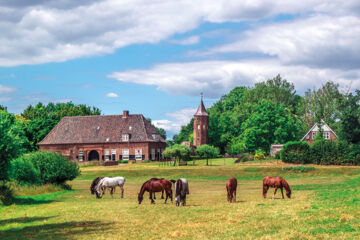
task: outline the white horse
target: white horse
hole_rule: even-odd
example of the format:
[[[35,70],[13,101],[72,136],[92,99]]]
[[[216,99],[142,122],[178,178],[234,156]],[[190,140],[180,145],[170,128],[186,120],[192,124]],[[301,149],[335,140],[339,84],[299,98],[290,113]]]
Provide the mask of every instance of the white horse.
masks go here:
[[[111,189],[110,193],[113,198],[113,194],[115,191],[115,187],[118,186],[121,188],[121,198],[123,198],[124,190],[125,178],[123,177],[104,177],[104,178],[100,180],[96,188],[97,196],[100,198],[104,195],[106,188],[110,188]],[[102,193],[101,195],[101,191],[102,189]]]
[[[186,204],[186,195],[189,194],[189,189],[187,180],[185,178],[181,178],[177,180],[175,186],[175,200],[176,206],[180,206],[182,201],[182,205],[185,206]]]

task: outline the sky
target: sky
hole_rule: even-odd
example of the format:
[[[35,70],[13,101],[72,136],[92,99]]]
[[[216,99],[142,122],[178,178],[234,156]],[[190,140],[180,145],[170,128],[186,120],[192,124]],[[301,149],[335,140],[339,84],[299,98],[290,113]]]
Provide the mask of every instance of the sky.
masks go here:
[[[103,114],[122,114],[123,110],[141,114],[152,119],[154,124],[165,129],[169,138],[179,132],[180,126],[188,123],[200,102],[200,92],[204,93],[204,102],[207,108],[236,86],[252,86],[256,83],[272,78],[278,74],[294,84],[298,93],[302,94],[308,89],[318,88],[327,81],[338,83],[341,89],[353,91],[360,88],[360,0],[304,0],[300,1],[278,0],[176,0],[172,1],[154,0],[76,0],[0,0],[0,104],[8,107],[9,112],[20,114],[29,104],[72,101],[76,104],[85,104],[100,108]]]

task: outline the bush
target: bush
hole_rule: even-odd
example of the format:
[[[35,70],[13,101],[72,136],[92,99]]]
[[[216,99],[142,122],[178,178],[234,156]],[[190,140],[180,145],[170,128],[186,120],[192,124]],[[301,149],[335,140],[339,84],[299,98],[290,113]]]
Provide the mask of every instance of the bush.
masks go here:
[[[11,161],[10,166],[9,172],[8,174],[10,179],[16,180],[18,182],[22,185],[24,184],[35,185],[39,185],[41,184],[41,180],[40,173],[39,169],[35,168],[34,165],[29,158],[26,158],[22,156],[18,158]]]
[[[119,163],[122,164],[127,164],[128,162],[128,160],[119,160]]]
[[[310,147],[308,143],[307,142],[299,141],[290,141],[285,144],[280,152],[280,156],[282,160],[282,161],[290,163],[298,163],[296,164],[302,163],[302,164],[311,162],[309,156],[310,152]]]
[[[3,204],[4,205],[9,205],[13,203],[14,201],[13,192],[10,188],[5,185],[0,185],[0,200]]]
[[[306,172],[311,171],[315,169],[314,167],[304,166],[292,166],[288,167],[283,167],[282,170],[287,171],[302,172]]]
[[[265,155],[263,151],[260,149],[259,149],[255,151],[254,159],[257,160],[261,160],[265,159]]]
[[[36,183],[41,185],[46,183],[57,184],[62,184],[68,180],[72,180],[80,175],[79,166],[75,163],[71,162],[65,157],[60,154],[56,153],[48,152],[35,152],[28,154],[24,155],[16,159],[11,162],[11,167],[9,172],[12,174],[12,180],[24,183],[32,184]],[[25,170],[26,167],[34,169],[27,171]],[[39,174],[39,180],[34,181],[37,177],[37,174]]]

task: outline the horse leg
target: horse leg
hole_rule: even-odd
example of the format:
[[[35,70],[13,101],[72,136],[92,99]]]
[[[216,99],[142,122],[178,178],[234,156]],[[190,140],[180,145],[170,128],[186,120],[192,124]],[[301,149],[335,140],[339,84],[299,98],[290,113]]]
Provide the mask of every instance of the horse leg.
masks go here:
[[[234,191],[234,202],[236,202],[236,188]]]
[[[161,199],[164,199],[164,190],[162,190],[162,194]]]
[[[124,186],[122,185],[120,185],[121,191],[121,198],[123,198],[124,194]]]
[[[272,199],[276,198],[275,197],[275,195],[277,191],[278,187],[275,187],[275,189]]]
[[[167,202],[168,196],[169,198],[168,192],[166,192],[166,196],[164,204],[168,203]]]
[[[263,187],[263,197],[266,198],[266,195],[269,188],[269,186],[264,184]]]
[[[150,194],[151,204],[155,204],[155,202],[152,197],[152,192],[150,192]]]
[[[282,186],[280,189],[281,189],[282,198],[284,199],[283,190]]]

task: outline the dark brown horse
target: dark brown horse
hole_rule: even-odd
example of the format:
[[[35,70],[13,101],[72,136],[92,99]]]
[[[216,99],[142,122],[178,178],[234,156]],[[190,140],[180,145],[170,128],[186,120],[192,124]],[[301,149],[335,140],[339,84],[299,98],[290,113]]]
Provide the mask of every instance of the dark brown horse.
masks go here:
[[[237,183],[237,179],[233,177],[232,177],[228,179],[226,183],[227,194],[227,198],[229,203],[234,202],[236,202],[236,197]]]
[[[165,191],[166,195],[165,204],[170,196],[171,202],[173,202],[172,189],[172,182],[168,180],[164,179],[160,180],[152,180],[150,179],[143,184],[138,195],[138,201],[140,205],[143,200],[143,196],[146,191],[149,192],[151,203],[155,203],[155,202],[152,197],[152,193],[158,192]]]
[[[164,180],[164,178],[150,178],[152,179],[148,179],[151,180]],[[162,193],[161,198],[162,199],[164,199],[164,190],[160,193]],[[153,199],[156,199],[155,192],[154,192],[152,196],[153,196]],[[177,182],[174,180],[173,180],[169,180],[173,183]],[[149,199],[151,199],[150,193],[149,195]]]
[[[274,193],[272,197],[274,199],[276,193],[278,188],[282,189],[281,190],[283,200],[284,199],[283,190],[283,188],[285,188],[287,197],[290,198],[291,198],[291,190],[288,183],[281,177],[280,176],[276,177],[272,177],[268,176],[263,179],[263,197],[266,198],[266,194],[269,188],[270,187],[275,188],[275,189]]]

